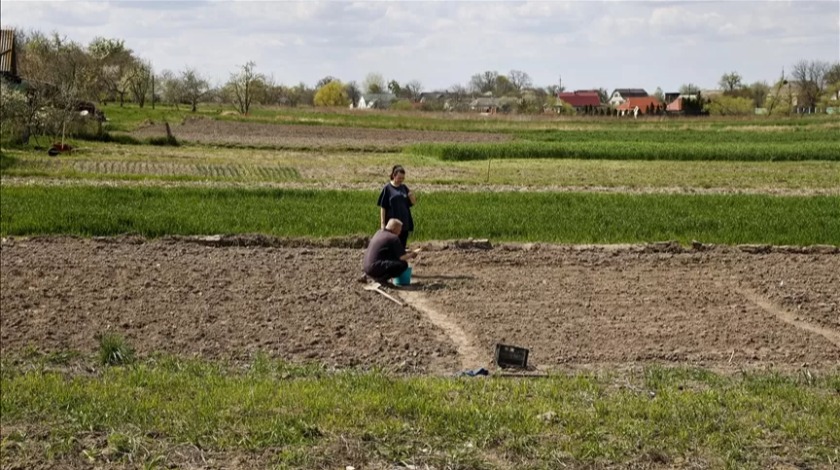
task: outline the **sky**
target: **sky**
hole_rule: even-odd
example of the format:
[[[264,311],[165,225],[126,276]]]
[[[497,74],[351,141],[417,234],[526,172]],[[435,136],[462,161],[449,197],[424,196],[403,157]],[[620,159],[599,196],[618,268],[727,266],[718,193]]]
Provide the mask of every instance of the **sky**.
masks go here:
[[[214,85],[221,85],[248,60],[256,63],[256,71],[271,77],[279,84],[315,83],[326,75],[361,83],[371,71],[402,83],[418,79],[426,90],[446,89],[455,84],[467,85],[471,76],[489,69],[504,74],[511,70],[524,70],[538,87],[562,83],[567,89],[618,88],[677,91],[682,84],[692,83],[704,88],[716,88],[722,74],[736,70],[748,84],[762,79],[772,83],[798,60],[840,61],[840,1],[785,1],[495,1],[389,1],[364,2],[344,1],[69,1],[53,2],[6,0],[0,2],[1,27],[54,32],[85,45],[97,36],[122,39],[136,55],[150,61],[156,71],[194,68]]]

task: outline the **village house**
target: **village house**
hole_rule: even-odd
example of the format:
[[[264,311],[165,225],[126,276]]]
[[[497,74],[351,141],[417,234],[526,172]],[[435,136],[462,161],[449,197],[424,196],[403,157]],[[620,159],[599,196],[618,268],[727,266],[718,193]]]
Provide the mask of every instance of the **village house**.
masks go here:
[[[491,97],[480,97],[473,100],[470,104],[470,109],[473,111],[477,111],[483,113],[490,114],[494,114],[499,111],[500,104],[499,100],[495,98]]]
[[[650,96],[644,89],[636,88],[620,88],[614,90],[609,99],[609,106],[616,107],[624,103],[631,98],[642,98]]]
[[[561,92],[557,93],[556,98],[561,101],[571,106],[578,111],[586,109],[592,109],[601,107],[600,96],[596,90],[577,90],[573,92]]]
[[[358,109],[387,109],[396,98],[395,94],[389,93],[368,93],[362,95],[355,107]]]
[[[638,114],[641,115],[653,113],[657,113],[657,109],[663,110],[664,106],[657,97],[649,96],[644,97],[631,97],[615,108],[622,115],[633,114],[637,107],[638,109]]]

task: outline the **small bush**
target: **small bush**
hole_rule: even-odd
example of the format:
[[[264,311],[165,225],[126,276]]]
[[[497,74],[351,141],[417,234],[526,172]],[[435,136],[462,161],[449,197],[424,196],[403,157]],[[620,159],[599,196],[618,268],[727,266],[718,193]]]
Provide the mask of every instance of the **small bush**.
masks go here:
[[[143,143],[136,138],[126,134],[111,134],[107,132],[100,133],[102,134],[90,133],[81,133],[77,135],[78,138],[83,140],[103,142],[114,143],[126,145],[140,145]]]
[[[134,350],[126,341],[122,336],[112,333],[106,333],[99,340],[100,363],[103,365],[125,365],[134,362]]]
[[[148,143],[151,145],[160,146],[179,146],[180,144],[175,137],[170,135],[171,136],[157,137],[153,137],[148,139]]]

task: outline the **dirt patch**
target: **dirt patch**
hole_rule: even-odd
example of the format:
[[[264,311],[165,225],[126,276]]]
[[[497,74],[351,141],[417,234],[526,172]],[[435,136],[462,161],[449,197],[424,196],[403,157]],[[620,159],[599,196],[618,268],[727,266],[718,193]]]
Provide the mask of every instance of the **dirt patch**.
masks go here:
[[[511,140],[511,135],[471,132],[434,131],[341,127],[306,125],[290,125],[251,123],[205,119],[190,119],[179,125],[171,126],[172,133],[180,140],[197,143],[254,146],[270,146],[284,148],[325,149],[397,150],[405,145],[422,142],[497,142]],[[142,139],[165,136],[166,132],[163,123],[144,127],[131,133],[133,137]]]
[[[542,369],[604,364],[622,365],[653,362],[715,366],[836,366],[840,361],[840,347],[829,339],[838,335],[840,255],[835,250],[811,249],[790,252],[774,247],[754,253],[735,247],[614,246],[505,245],[491,249],[459,249],[457,243],[430,243],[413,280],[416,291],[402,293],[411,305],[403,308],[358,284],[362,248],[302,246],[234,241],[206,240],[80,239],[61,237],[5,241],[1,249],[0,296],[3,352],[27,349],[96,351],[96,335],[107,330],[123,333],[141,354],[162,351],[188,356],[245,359],[258,350],[297,362],[314,361],[337,366],[381,366],[401,372],[454,372],[468,363],[473,367],[490,365],[495,344],[501,342],[531,348],[531,362]],[[792,324],[764,305],[768,302],[796,316]],[[757,302],[743,292],[754,292],[766,301]]]

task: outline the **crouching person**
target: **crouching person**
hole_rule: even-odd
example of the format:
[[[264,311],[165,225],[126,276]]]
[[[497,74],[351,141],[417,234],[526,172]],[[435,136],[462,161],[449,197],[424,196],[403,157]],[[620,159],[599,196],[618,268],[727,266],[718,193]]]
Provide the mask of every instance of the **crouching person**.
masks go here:
[[[392,278],[397,277],[408,268],[407,260],[416,257],[416,253],[406,253],[402,243],[399,238],[403,225],[400,220],[393,218],[388,220],[385,228],[377,231],[371,239],[365,253],[363,268],[366,275],[381,284],[386,284]]]

